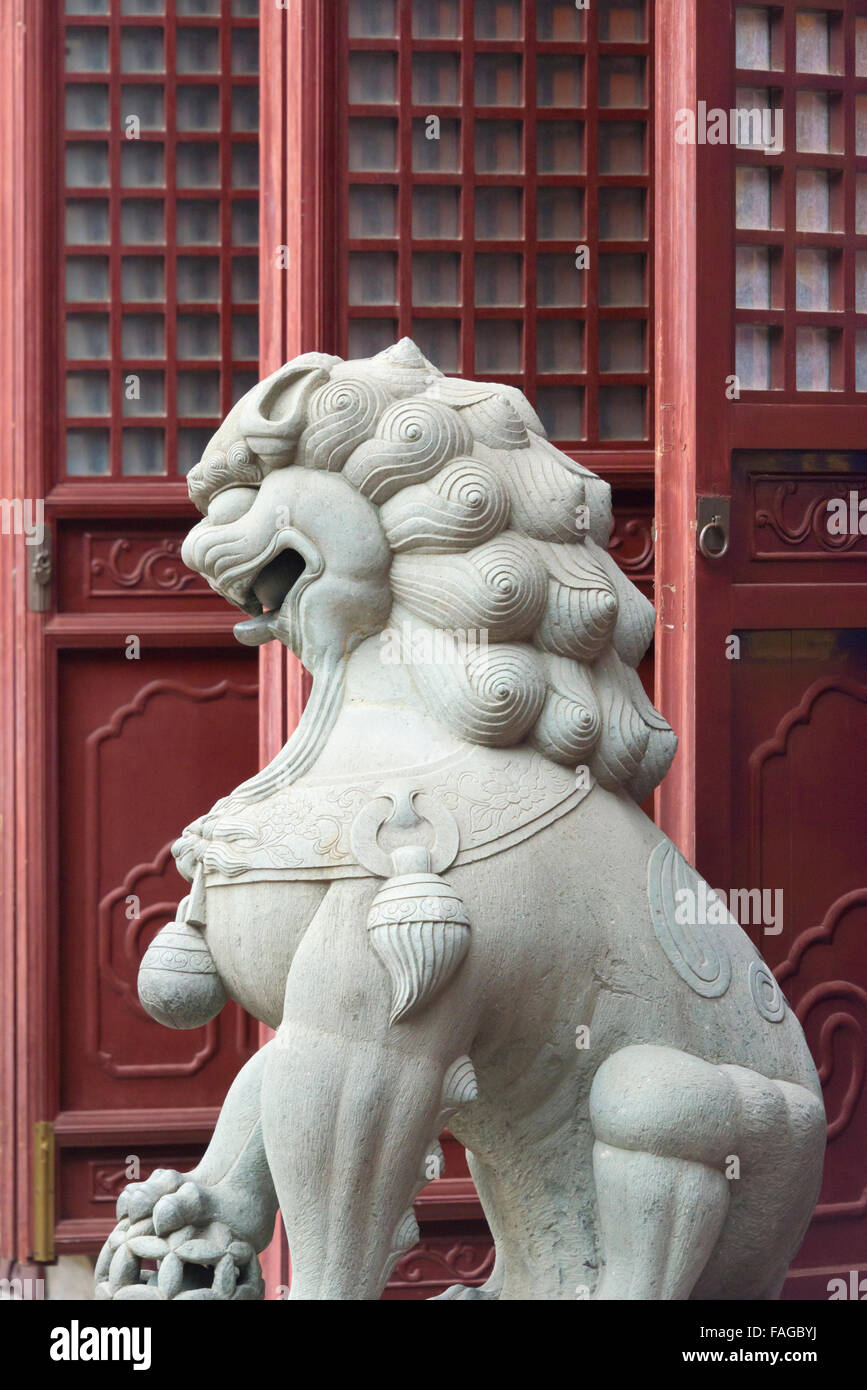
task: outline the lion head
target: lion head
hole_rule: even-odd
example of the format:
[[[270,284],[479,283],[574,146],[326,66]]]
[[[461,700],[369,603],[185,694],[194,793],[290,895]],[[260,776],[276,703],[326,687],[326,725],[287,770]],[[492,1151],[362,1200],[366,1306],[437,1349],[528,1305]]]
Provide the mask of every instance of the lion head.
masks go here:
[[[527,741],[557,763],[587,765],[604,787],[625,787],[639,802],[663,778],[677,741],[644,692],[635,670],[651,639],[655,612],[606,552],[611,526],[610,487],[551,445],[533,409],[517,388],[446,378],[406,339],[371,359],[351,361],[315,353],[296,358],[254,388],[233,408],[188,479],[190,496],[204,517],[184,542],[183,557],[214,589],[249,615],[234,628],[239,641],[254,645],[279,639],[296,653],[322,689],[306,724],[322,732],[337,706],[341,666],[362,642],[379,634],[483,634],[484,641],[464,643],[459,661],[419,663],[412,672],[430,712],[466,742],[506,747]],[[311,762],[309,754],[289,761],[295,771]]]

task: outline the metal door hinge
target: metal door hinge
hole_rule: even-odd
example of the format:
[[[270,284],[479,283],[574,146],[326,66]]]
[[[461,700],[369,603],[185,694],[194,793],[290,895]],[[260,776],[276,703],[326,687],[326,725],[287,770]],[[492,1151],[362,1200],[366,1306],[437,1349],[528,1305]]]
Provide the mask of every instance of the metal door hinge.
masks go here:
[[[53,571],[51,536],[51,530],[46,526],[43,532],[43,538],[38,545],[27,545],[28,565],[28,585],[27,606],[30,611],[45,612],[50,608],[51,586]]]
[[[32,1260],[37,1263],[52,1263],[55,1258],[55,1140],[53,1123],[37,1121],[34,1125],[33,1144],[33,1243]]]

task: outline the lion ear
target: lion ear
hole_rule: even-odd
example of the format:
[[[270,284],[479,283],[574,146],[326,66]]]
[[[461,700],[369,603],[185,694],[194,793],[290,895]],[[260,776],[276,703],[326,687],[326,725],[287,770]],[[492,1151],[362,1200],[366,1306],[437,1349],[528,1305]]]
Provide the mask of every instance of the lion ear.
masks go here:
[[[308,400],[311,394],[328,380],[329,374],[324,365],[314,364],[309,357],[296,359],[285,365],[257,386],[240,402],[238,420],[239,429],[250,449],[273,468],[285,465],[292,460],[297,442],[306,424]]]

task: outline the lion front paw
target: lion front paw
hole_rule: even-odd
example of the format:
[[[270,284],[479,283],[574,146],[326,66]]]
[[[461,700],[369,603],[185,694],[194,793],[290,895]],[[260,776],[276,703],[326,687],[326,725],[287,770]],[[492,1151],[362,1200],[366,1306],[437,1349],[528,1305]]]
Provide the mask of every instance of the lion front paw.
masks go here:
[[[263,1300],[264,1286],[255,1246],[234,1231],[226,1221],[214,1219],[216,1192],[170,1170],[157,1170],[146,1183],[131,1185],[117,1202],[120,1220],[104,1246],[97,1263],[95,1275],[95,1295],[98,1299],[137,1300]]]

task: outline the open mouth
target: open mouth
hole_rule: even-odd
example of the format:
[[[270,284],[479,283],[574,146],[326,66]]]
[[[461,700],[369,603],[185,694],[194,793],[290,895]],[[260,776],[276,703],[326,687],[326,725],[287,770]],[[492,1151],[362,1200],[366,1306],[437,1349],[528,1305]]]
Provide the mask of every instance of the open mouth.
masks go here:
[[[306,569],[306,560],[297,550],[286,548],[257,573],[250,584],[243,605],[253,616],[235,625],[234,632],[237,639],[245,645],[256,646],[264,644],[275,637],[274,624],[287,597]]]

